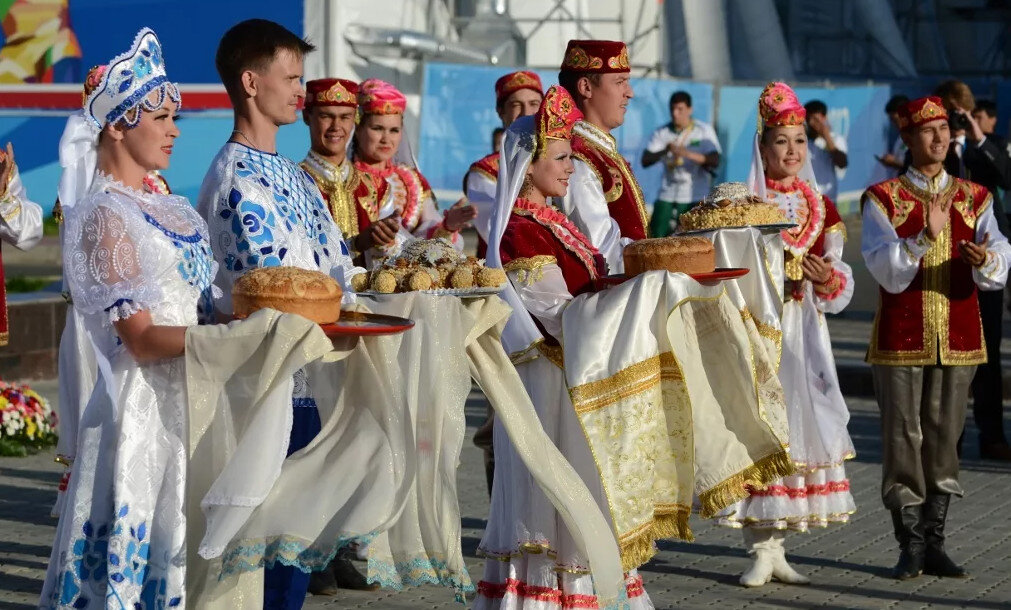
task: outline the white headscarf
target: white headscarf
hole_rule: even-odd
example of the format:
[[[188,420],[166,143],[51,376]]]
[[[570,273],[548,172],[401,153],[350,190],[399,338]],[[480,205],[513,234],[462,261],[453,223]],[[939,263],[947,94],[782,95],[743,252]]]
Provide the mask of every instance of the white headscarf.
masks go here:
[[[502,142],[495,204],[491,214],[487,260],[488,267],[502,267],[500,248],[504,233],[520,191],[528,168],[531,164],[536,146],[536,131],[535,116],[524,116],[515,120],[506,131]],[[514,312],[503,331],[503,344],[507,352],[512,353],[525,349],[534,342],[542,338],[542,334],[511,283],[507,283],[502,295]]]

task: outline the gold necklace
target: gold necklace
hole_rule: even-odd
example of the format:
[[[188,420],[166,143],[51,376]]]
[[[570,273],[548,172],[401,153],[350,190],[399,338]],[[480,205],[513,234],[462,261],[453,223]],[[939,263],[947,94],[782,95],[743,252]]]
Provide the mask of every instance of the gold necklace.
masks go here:
[[[240,136],[246,140],[254,149],[258,150],[262,150],[256,143],[239,129],[233,129],[232,133]]]

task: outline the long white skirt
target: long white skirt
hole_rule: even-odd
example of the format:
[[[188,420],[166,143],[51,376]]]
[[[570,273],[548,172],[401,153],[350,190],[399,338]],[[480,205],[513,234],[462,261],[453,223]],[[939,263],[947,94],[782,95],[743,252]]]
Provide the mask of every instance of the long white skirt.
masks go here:
[[[798,474],[779,479],[761,490],[754,490],[750,497],[725,509],[718,518],[719,524],[733,527],[742,526],[806,531],[811,527],[825,527],[831,523],[846,523],[856,510],[843,463],[856,455],[847,428],[849,413],[840,390],[827,325],[823,314],[818,310],[809,286],[803,301],[787,301],[783,313],[783,346],[779,376],[786,394],[791,454]]]
[[[572,608],[597,608],[597,602],[587,561],[576,547],[562,519],[537,485],[513,448],[501,424],[496,420],[494,432],[495,472],[488,524],[478,552],[486,558],[483,578],[479,583],[474,609],[541,610]],[[596,466],[565,386],[563,372],[544,357],[516,367],[536,409],[544,430],[570,462],[590,490],[605,515],[610,513]],[[634,570],[626,576],[626,598],[619,601],[618,608],[652,609],[653,605],[643,587],[641,578]]]

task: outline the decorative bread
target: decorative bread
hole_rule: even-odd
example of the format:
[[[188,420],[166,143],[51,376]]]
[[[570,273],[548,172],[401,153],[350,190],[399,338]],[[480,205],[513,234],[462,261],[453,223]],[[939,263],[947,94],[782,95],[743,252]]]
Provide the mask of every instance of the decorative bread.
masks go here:
[[[435,289],[464,289],[502,286],[507,279],[505,273],[500,269],[485,267],[483,260],[461,254],[446,239],[412,240],[404,244],[399,254],[385,259],[362,280],[356,280],[353,285],[356,290],[371,290],[381,293],[408,292]]]
[[[678,231],[705,230],[786,223],[787,219],[777,206],[769,203],[752,194],[746,184],[739,182],[727,182],[714,187],[707,198],[686,213],[681,215],[678,220]]]
[[[298,314],[319,324],[329,324],[339,320],[342,291],[338,283],[331,277],[321,272],[290,267],[268,267],[251,270],[240,277],[233,286],[232,292],[233,310],[236,317],[246,317],[259,309],[268,308],[288,313]]]
[[[623,255],[626,276],[631,277],[652,270],[664,270],[692,274],[712,272],[715,268],[715,254],[713,244],[706,238],[688,236],[682,237],[674,236],[664,238],[646,239],[635,241],[624,248]]]

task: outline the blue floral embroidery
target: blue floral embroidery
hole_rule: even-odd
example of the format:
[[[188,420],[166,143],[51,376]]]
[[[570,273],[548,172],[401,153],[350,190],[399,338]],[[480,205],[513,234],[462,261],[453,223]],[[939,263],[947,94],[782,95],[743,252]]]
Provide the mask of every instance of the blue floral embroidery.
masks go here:
[[[147,222],[156,228],[171,240],[173,246],[179,250],[182,257],[177,267],[180,277],[191,286],[198,289],[202,292],[209,290],[213,280],[213,254],[208,243],[200,232],[196,231],[191,235],[183,235],[166,228],[156,219],[144,211],[144,217]]]
[[[271,193],[272,201],[252,200],[249,195],[234,187],[229,191],[225,205],[218,213],[222,220],[229,222],[230,234],[221,238],[227,241],[223,261],[229,271],[242,271],[249,268],[283,265],[287,249],[274,246],[279,233],[300,233],[312,246],[314,262],[318,265],[332,257],[328,231],[332,221],[326,210],[326,205],[311,178],[303,169],[284,157],[242,147],[234,168],[236,176],[255,183]]]
[[[167,598],[167,581],[165,577],[155,578],[149,572],[150,544],[147,521],[129,524],[129,505],[123,505],[118,509],[112,522],[96,525],[90,520],[83,524],[81,534],[71,545],[71,556],[60,577],[51,602],[62,607],[84,608],[91,604],[91,600],[84,592],[105,589],[105,604],[107,608],[153,608],[162,609],[182,605],[182,596]],[[140,599],[133,603],[123,595],[126,586],[141,587]]]

